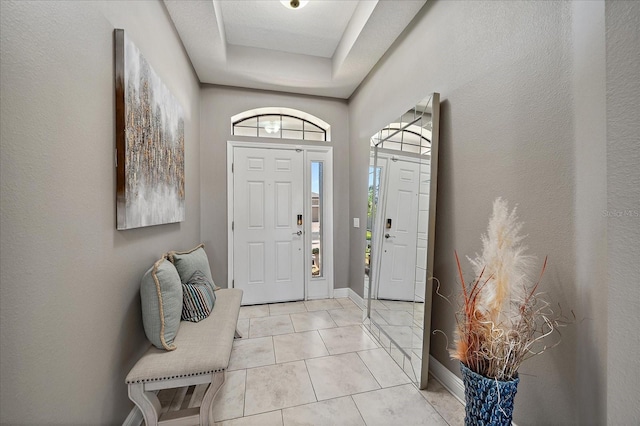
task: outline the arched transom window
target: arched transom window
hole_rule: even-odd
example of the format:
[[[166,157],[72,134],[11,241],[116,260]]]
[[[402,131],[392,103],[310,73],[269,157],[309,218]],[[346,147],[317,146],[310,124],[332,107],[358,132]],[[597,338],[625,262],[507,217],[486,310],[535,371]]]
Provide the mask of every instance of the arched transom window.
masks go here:
[[[393,122],[389,124],[370,138],[371,146],[376,146],[383,149],[401,151],[407,153],[422,155],[431,155],[432,125],[431,98],[429,97],[416,105]]]
[[[321,141],[330,141],[330,125],[316,117],[302,111],[288,108],[261,108],[249,110],[233,116],[231,120],[232,124],[232,135],[239,136],[300,140]]]
[[[402,123],[392,123],[384,128],[371,138],[371,145],[386,149],[396,150],[409,153],[414,153],[424,155],[429,155],[431,151],[431,131],[430,122],[424,127],[417,125],[402,125]]]

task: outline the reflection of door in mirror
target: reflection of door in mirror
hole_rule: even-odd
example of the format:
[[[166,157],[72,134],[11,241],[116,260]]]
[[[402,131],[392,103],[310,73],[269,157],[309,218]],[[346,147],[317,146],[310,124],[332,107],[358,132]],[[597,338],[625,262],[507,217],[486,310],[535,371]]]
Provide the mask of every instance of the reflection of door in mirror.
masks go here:
[[[380,210],[380,215],[383,219],[384,228],[376,231],[383,235],[380,257],[377,298],[390,300],[409,301],[414,302],[414,282],[416,273],[415,264],[418,233],[415,232],[418,219],[418,199],[420,166],[419,162],[414,159],[393,155],[388,163],[388,172],[384,187],[381,191],[384,195],[384,204]]]
[[[382,169],[379,165],[378,167],[370,166],[369,170],[368,191],[368,205],[367,212],[366,235],[365,258],[365,288],[368,288],[369,277],[372,258],[371,259],[372,247],[372,236],[374,225],[373,221],[375,216],[374,211],[377,205],[377,198],[379,191]]]
[[[428,236],[429,226],[429,220],[431,169],[431,165],[430,156],[422,159],[420,166],[420,179],[418,209],[417,239],[416,246],[416,274],[415,301],[419,303],[424,303],[427,275],[427,265],[429,242]],[[417,310],[422,307],[416,306]]]
[[[433,231],[435,224],[435,195],[436,182],[439,105],[439,94],[433,94],[389,124],[371,138],[371,161],[369,171],[369,196],[365,275],[365,295],[368,299],[367,317],[370,330],[409,376],[421,389],[427,385],[428,353],[432,285],[429,271],[433,256]]]

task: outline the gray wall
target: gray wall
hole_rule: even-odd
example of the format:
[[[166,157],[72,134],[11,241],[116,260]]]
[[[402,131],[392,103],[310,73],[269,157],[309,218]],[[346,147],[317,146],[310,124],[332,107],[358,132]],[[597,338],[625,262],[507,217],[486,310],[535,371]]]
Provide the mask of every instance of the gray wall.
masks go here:
[[[349,208],[348,188],[349,174],[348,112],[346,102],[341,100],[245,89],[204,85],[201,94],[201,188],[202,240],[205,244],[212,268],[213,277],[218,285],[225,287],[228,279],[227,200],[227,144],[228,140],[241,141],[250,141],[258,139],[231,136],[231,116],[250,109],[264,107],[284,107],[296,109],[309,113],[331,124],[331,145],[333,149],[334,165],[334,288],[348,287],[349,250],[348,229],[349,222],[348,215],[344,214]],[[283,140],[274,140],[279,144]]]
[[[606,343],[607,327],[606,314],[607,310],[606,287],[601,286],[606,280],[607,247],[603,243],[606,237],[606,220],[602,213],[606,208],[606,106],[605,102],[606,84],[605,26],[603,1],[573,3],[572,11],[573,33],[573,107],[574,126],[575,195],[574,218],[576,261],[575,268],[576,302],[573,309],[581,319],[577,330],[576,364],[577,378],[576,388],[579,419],[582,424],[606,424],[606,399],[601,392],[594,392],[594,389],[604,389],[606,382]]]
[[[141,325],[139,290],[140,277],[165,250],[190,248],[200,241],[199,131],[199,84],[161,1],[112,2],[16,2],[0,1],[1,31],[1,198],[0,319],[1,327],[0,386],[0,423],[14,424],[121,424],[131,407],[124,382],[126,374],[148,344]],[[115,147],[114,66],[113,29],[123,27],[183,107],[185,114],[186,219],[183,223],[116,232],[114,151]]]
[[[640,376],[640,293],[640,177],[640,2],[611,2],[606,2],[606,21],[607,77],[606,81],[607,129],[606,159],[607,173],[607,221],[606,225],[608,258],[608,333],[606,343],[609,349],[607,360],[607,422],[612,425],[627,425],[640,423],[640,390],[638,386]]]
[[[608,2],[605,26],[605,2],[435,2],[429,2],[352,98],[349,105],[350,121],[351,216],[365,217],[369,135],[430,92],[441,92],[440,150],[434,275],[440,280],[442,294],[455,294],[459,290],[453,251],[469,256],[481,249],[480,234],[486,230],[492,202],[498,195],[517,205],[531,253],[550,260],[541,286],[553,302],[560,303],[568,316],[573,309],[578,319],[564,330],[561,345],[523,364],[514,417],[516,424],[605,424],[608,415],[613,424],[631,424],[632,401],[637,401],[637,327],[638,309],[637,282],[638,234],[637,219],[606,220],[603,209],[638,210],[637,143],[638,7],[625,2]],[[364,230],[351,229],[350,283],[361,294]],[[433,297],[432,328],[444,331],[452,342],[455,311],[440,296]],[[432,336],[431,355],[459,376],[458,364],[449,359],[445,339],[439,334]],[[631,349],[626,355],[607,355],[607,342]],[[607,413],[607,388],[610,394]]]

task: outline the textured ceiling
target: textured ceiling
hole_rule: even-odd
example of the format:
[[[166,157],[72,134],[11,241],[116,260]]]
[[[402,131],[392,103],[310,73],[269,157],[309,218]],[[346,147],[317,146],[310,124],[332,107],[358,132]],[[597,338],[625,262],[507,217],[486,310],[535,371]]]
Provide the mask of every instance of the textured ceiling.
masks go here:
[[[322,0],[298,10],[287,9],[278,1],[221,1],[220,3],[227,44],[261,48],[328,58],[332,57],[353,14],[358,3],[354,1],[346,1]]]
[[[277,0],[163,0],[201,82],[214,84],[343,98],[349,97],[424,4],[426,0],[404,0],[400,1],[380,0],[311,0],[304,8],[296,10],[287,9]]]

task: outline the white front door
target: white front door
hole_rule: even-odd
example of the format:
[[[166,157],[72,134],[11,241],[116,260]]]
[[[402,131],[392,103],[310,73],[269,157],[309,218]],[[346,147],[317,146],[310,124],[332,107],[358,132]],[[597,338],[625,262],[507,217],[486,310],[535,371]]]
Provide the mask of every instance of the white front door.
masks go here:
[[[233,190],[234,194],[233,209],[233,269],[234,287],[244,290],[243,304],[251,304],[298,300],[304,300],[304,275],[303,224],[298,225],[298,215],[303,218],[303,153],[295,150],[233,147]]]
[[[416,256],[418,209],[418,199],[420,172],[420,163],[393,159],[388,161],[387,172],[385,204],[380,223],[382,236],[382,244],[380,262],[380,270],[378,284],[378,299],[386,299],[413,301],[415,292]]]

